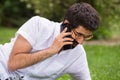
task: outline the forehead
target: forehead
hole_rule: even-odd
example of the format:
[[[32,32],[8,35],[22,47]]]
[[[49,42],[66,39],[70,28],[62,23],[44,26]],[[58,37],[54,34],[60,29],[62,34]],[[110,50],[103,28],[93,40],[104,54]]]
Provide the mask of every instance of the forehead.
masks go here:
[[[92,34],[92,31],[91,31],[87,29],[82,26],[78,26],[75,30],[78,32],[81,32],[85,34]]]

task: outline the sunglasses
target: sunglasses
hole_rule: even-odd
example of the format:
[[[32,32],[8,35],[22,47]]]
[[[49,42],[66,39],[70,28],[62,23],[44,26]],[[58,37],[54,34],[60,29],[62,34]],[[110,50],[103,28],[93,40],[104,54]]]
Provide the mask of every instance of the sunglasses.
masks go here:
[[[74,29],[73,31],[74,33],[77,38],[84,37],[85,40],[89,40],[93,38],[93,34],[87,35],[86,35],[82,33],[78,32]]]

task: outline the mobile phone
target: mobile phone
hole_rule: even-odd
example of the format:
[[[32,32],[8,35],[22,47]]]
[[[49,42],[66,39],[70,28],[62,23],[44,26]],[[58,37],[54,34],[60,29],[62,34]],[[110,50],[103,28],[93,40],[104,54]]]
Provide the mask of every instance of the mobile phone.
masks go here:
[[[71,32],[72,28],[70,24],[68,23],[62,23],[61,26],[61,33],[67,26],[67,31],[65,32]],[[69,45],[64,45],[62,49],[62,50],[73,49],[78,43],[74,38],[73,44]],[[71,36],[65,36],[71,38],[73,37]]]

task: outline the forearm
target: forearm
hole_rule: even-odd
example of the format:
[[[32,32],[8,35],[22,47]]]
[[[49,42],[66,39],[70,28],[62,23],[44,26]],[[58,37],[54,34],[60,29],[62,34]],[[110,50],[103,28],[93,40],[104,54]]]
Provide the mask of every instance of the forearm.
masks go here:
[[[39,51],[32,53],[23,53],[17,54],[12,57],[11,56],[8,62],[8,68],[11,72],[12,71],[23,68],[30,66],[37,63],[38,62],[39,62],[55,54],[56,53],[52,52],[53,51],[49,48],[50,49],[44,49],[46,50]]]
[[[15,42],[9,58],[8,63],[8,69],[11,71],[17,70],[18,69],[25,68],[32,65],[37,63],[55,54],[59,52],[64,45],[71,45],[73,40],[72,38],[62,38],[69,35],[71,35],[71,33],[66,33],[67,29],[66,27],[61,33],[61,34],[56,37],[53,43],[50,47],[50,48],[42,50],[37,52],[32,53],[28,53],[32,50],[33,47],[29,42],[20,35],[17,37],[16,42]],[[24,42],[24,46],[23,44]],[[68,41],[70,42],[67,42]]]

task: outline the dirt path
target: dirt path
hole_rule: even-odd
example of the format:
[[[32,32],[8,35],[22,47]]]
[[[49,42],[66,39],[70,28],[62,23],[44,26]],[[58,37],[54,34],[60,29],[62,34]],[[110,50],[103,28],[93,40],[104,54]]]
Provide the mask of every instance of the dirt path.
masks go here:
[[[120,39],[112,39],[110,40],[95,40],[87,41],[83,44],[91,45],[93,44],[96,45],[112,45],[110,46],[118,44],[120,45]]]

